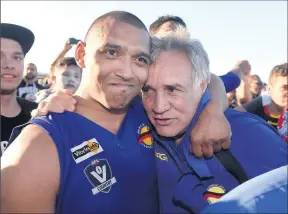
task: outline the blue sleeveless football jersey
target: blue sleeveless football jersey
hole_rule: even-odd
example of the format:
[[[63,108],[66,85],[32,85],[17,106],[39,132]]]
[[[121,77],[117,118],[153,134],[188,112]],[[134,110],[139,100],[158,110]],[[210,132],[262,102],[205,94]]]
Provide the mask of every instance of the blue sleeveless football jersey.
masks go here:
[[[78,114],[71,112],[65,112],[61,114],[50,113],[45,117],[35,118],[30,121],[30,123],[36,124],[44,128],[52,138],[56,146],[59,155],[61,174],[59,193],[56,203],[56,213],[153,213],[158,213],[159,209],[156,167],[155,156],[152,143],[150,126],[141,102],[134,103],[129,110],[116,135],[84,117]],[[12,141],[19,133],[20,127],[13,131]]]

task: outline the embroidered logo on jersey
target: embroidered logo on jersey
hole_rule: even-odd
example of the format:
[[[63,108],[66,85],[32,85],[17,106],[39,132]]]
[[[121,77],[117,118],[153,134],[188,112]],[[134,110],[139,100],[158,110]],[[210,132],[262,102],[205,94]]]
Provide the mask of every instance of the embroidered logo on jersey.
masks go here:
[[[116,183],[116,178],[112,176],[112,171],[108,162],[107,159],[97,159],[93,161],[84,169],[84,172],[87,178],[94,188],[92,190],[93,195],[95,195],[100,192],[107,193],[109,193],[110,190],[112,185]]]
[[[138,143],[142,145],[146,148],[152,148],[152,133],[148,126],[144,124],[143,124],[141,125],[140,125],[137,131],[138,135]]]
[[[86,141],[81,144],[70,149],[72,153],[72,156],[75,161],[77,164],[103,151],[103,149],[99,143],[94,137],[92,140]]]
[[[203,194],[205,199],[211,204],[218,200],[220,198],[224,195],[226,191],[225,191],[224,187],[223,187],[219,185],[210,185],[207,189],[207,191]]]
[[[157,152],[155,152],[155,156],[161,160],[168,162],[168,158],[166,154],[162,154]]]

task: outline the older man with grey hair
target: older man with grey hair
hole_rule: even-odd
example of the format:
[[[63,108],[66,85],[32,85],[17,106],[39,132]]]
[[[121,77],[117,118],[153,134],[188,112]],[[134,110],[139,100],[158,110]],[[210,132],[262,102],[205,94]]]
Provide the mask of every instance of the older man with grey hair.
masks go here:
[[[152,57],[153,63],[150,67],[148,79],[143,89],[142,99],[150,121],[156,131],[153,136],[157,161],[159,193],[161,205],[161,213],[198,213],[207,205],[214,202],[222,196],[240,184],[263,173],[287,164],[287,147],[277,132],[264,122],[253,115],[229,109],[224,113],[230,123],[233,135],[230,150],[219,152],[210,159],[198,159],[189,153],[189,134],[200,114],[209,102],[210,96],[207,87],[210,77],[208,56],[199,41],[180,38],[173,35],[153,40]]]
[[[176,32],[177,34],[181,34],[182,39],[183,38],[191,38],[191,36],[189,32],[186,24],[184,20],[178,16],[170,15],[166,15],[160,17],[151,24],[149,28],[149,32],[151,36],[160,37],[164,37],[168,34],[166,33]],[[228,93],[234,90],[239,87],[241,81],[244,77],[245,71],[243,68],[243,62],[241,63],[237,63],[229,72],[224,75],[219,76],[220,78],[223,82],[227,93]],[[246,94],[243,92],[241,92],[245,89],[239,91],[237,96],[242,97],[246,98]],[[211,78],[216,78],[212,76]]]

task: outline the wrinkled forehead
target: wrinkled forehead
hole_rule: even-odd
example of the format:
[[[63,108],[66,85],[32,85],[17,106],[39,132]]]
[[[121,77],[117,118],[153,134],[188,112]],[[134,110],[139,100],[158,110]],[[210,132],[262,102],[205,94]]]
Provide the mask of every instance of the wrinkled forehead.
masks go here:
[[[23,54],[23,52],[22,48],[18,42],[14,40],[6,38],[1,37],[1,52],[4,53],[19,53]]]
[[[184,52],[176,50],[165,51],[161,52],[154,62],[149,68],[149,73],[147,83],[155,85],[159,84],[162,85],[175,83],[180,84],[186,85],[190,83],[192,84],[192,74],[193,70],[192,68],[192,64],[187,54]]]
[[[107,19],[102,22],[94,26],[89,35],[87,39],[86,44],[87,48],[94,51],[100,48],[105,44],[110,43],[121,46],[127,50],[136,51],[141,51],[145,52],[150,53],[150,35],[145,29],[139,28],[127,23],[121,22],[117,20],[113,19]]]

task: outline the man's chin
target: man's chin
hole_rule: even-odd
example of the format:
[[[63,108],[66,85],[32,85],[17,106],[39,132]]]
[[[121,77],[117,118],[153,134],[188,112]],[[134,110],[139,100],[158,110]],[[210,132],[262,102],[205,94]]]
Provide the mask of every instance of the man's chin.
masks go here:
[[[106,99],[107,106],[112,109],[121,109],[129,107],[130,104],[136,95],[134,96],[117,95],[117,96],[112,97],[112,99],[110,98],[111,99]]]
[[[1,95],[9,95],[13,94],[16,90],[17,89],[0,89]]]
[[[158,134],[159,135],[163,137],[171,138],[176,136],[177,134],[178,133],[174,131],[176,130],[172,131],[170,128],[164,127],[166,128],[162,127],[155,127]]]
[[[102,103],[100,102],[102,106],[108,110],[109,112],[117,114],[121,114],[126,113],[129,106],[130,102],[118,102],[120,101],[116,102],[110,102],[112,101],[108,102],[108,101],[104,103]]]
[[[24,78],[27,80],[33,80],[37,77],[35,76],[31,76],[33,77],[27,76]]]

